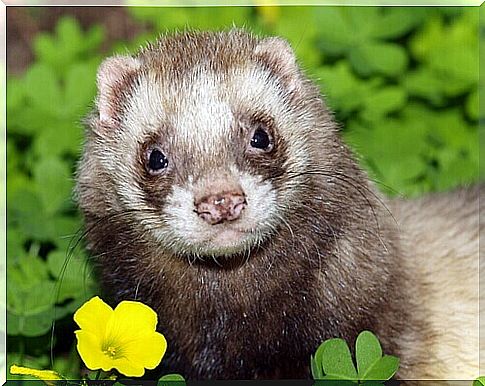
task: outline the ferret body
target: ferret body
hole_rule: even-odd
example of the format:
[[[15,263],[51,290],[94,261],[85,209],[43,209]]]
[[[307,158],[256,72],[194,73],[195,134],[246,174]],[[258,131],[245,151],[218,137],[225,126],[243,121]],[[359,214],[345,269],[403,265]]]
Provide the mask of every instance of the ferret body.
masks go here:
[[[162,366],[189,379],[309,378],[310,356],[324,339],[341,336],[352,345],[360,330],[372,330],[382,342],[384,352],[401,357],[400,379],[436,378],[449,379],[474,378],[478,373],[478,188],[412,201],[387,201],[375,188],[340,137],[336,125],[317,89],[299,70],[292,49],[280,38],[259,39],[239,30],[215,33],[185,33],[165,37],[134,56],[109,57],[99,68],[96,108],[88,120],[87,138],[78,171],[77,197],[86,222],[88,247],[94,256],[103,286],[114,302],[135,298],[153,307],[158,313],[160,331],[167,337],[168,349]]]

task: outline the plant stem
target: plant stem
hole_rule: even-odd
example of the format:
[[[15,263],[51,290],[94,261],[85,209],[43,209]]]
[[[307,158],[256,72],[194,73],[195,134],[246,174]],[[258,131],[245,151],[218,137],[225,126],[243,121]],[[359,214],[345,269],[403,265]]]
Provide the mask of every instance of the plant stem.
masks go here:
[[[25,336],[22,335],[20,338],[19,357],[19,361],[22,366],[24,361],[25,347]]]
[[[95,380],[99,380],[101,375],[101,369],[97,371],[95,378]]]

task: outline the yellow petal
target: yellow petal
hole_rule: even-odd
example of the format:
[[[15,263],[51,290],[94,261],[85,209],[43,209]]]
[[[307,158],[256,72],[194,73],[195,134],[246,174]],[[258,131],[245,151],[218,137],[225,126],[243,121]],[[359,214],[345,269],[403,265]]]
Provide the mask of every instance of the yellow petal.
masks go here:
[[[13,365],[10,368],[10,373],[14,375],[27,375],[42,380],[62,380],[63,378],[56,372],[52,370],[39,370],[21,366]]]
[[[83,361],[88,369],[93,370],[101,369],[104,371],[110,371],[114,366],[114,361],[102,351],[102,342],[97,335],[87,331],[79,330],[75,332],[77,339],[77,349]]]
[[[157,314],[148,306],[142,303],[134,301],[123,301],[114,309],[115,318],[126,323],[127,328],[133,329],[133,326],[136,326],[136,329],[144,329],[154,331],[156,327],[157,321]]]
[[[123,354],[126,359],[133,363],[137,363],[148,369],[153,369],[159,365],[167,347],[167,343],[164,336],[157,332],[152,332],[141,337],[126,344],[123,348]]]
[[[74,313],[74,320],[83,331],[88,331],[102,338],[105,334],[107,324],[113,314],[113,309],[99,298],[97,295],[85,303]]]
[[[129,377],[140,377],[144,375],[145,371],[144,366],[137,363],[134,363],[126,358],[122,358],[117,360],[114,367],[122,374]]]
[[[123,346],[138,338],[154,332],[157,324],[157,315],[151,308],[139,302],[129,301],[123,301],[115,308],[113,316],[109,321],[106,328],[105,340],[116,346]]]

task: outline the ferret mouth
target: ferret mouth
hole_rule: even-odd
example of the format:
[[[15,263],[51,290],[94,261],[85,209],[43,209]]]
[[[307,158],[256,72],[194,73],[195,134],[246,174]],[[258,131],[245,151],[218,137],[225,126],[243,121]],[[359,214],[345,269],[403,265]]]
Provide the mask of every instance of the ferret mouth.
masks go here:
[[[188,262],[190,266],[203,266],[212,269],[232,270],[237,269],[247,263],[251,258],[251,251],[259,246],[259,238],[255,235],[254,231],[231,228],[221,226],[221,229],[216,232],[208,239],[200,243],[192,245],[192,251],[183,255]]]
[[[216,247],[224,248],[224,249],[233,247],[239,245],[246,236],[247,232],[239,229],[225,227],[220,230],[215,232],[214,233],[209,242]]]
[[[250,250],[256,245],[258,244],[258,238],[255,231],[252,229],[245,229],[229,224],[219,224],[217,225],[213,225],[211,230],[205,234],[203,238],[191,243],[194,254],[202,258],[208,257],[232,259],[239,255],[243,254],[247,255]]]

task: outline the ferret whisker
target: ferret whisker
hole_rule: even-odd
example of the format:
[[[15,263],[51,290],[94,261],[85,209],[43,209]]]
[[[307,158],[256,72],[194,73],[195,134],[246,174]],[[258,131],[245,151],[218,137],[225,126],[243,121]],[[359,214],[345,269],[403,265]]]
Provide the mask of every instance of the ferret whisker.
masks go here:
[[[375,211],[374,205],[367,196],[361,189],[362,188],[352,182],[348,176],[335,172],[332,175],[328,172],[321,170],[310,170],[299,173],[298,175],[322,175],[330,178],[334,178],[346,184],[355,189],[366,202],[367,203],[367,207],[371,210],[373,219],[374,219],[378,232],[380,232],[380,226],[378,217]],[[367,191],[377,197],[375,193],[370,191],[371,190],[363,186]],[[382,245],[385,247],[385,245],[380,237]],[[297,176],[290,175],[289,177],[293,178]],[[387,206],[383,206],[388,210]],[[379,200],[378,202],[383,202]]]
[[[336,170],[329,171],[324,169],[312,169],[299,173],[297,175],[302,174],[300,175],[311,174],[316,174],[331,178],[335,177],[340,181],[345,183],[350,184],[349,180],[355,183],[350,185],[359,192],[364,198],[366,196],[360,190],[360,188],[364,189],[367,193],[371,194],[386,211],[397,225],[397,222],[393,214],[389,208],[379,195],[377,195],[374,191],[364,184],[360,185],[356,185],[361,183],[354,177]],[[293,177],[290,173],[289,178]]]
[[[289,230],[292,240],[295,239],[295,235],[291,226],[288,222],[284,217],[282,214],[278,213],[275,215],[278,220],[279,221]]]
[[[214,254],[212,254],[211,257],[214,262],[221,268],[224,266],[217,260],[217,256]]]

